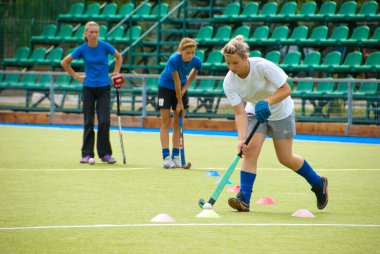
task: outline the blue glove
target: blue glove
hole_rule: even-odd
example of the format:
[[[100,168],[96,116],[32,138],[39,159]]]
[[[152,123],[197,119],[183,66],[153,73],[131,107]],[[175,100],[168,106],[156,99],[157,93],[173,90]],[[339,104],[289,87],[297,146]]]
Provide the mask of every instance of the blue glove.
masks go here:
[[[271,114],[269,107],[269,103],[265,101],[260,101],[256,104],[255,108],[255,112],[257,120],[261,123],[265,123]]]

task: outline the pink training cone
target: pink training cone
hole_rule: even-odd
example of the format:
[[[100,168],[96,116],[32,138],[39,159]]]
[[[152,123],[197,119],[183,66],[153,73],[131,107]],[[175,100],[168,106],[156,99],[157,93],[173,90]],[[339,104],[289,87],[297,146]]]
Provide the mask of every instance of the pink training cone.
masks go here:
[[[240,186],[234,186],[230,187],[227,191],[227,192],[231,192],[236,193],[240,191]]]
[[[291,216],[296,217],[312,218],[316,216],[308,210],[306,209],[300,209],[298,210],[291,215]]]
[[[276,201],[274,199],[267,197],[263,197],[265,198],[262,198],[255,202],[257,203],[254,204],[263,205],[276,205]]]
[[[169,215],[164,213],[160,213],[162,214],[159,214],[152,219],[151,222],[168,223],[173,223],[176,221]]]

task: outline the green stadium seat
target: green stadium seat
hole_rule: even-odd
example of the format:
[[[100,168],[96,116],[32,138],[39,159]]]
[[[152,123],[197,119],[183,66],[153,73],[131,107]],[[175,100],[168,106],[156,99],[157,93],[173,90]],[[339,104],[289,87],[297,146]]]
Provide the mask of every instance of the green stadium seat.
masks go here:
[[[281,44],[287,39],[289,34],[289,30],[288,26],[282,25],[283,26],[278,26],[274,29],[272,34],[270,38],[265,41],[264,40],[264,45],[271,44],[277,44],[275,45]]]
[[[312,51],[312,52],[307,53],[303,61],[300,65],[294,66],[294,70],[298,70],[303,71],[301,70],[308,71],[312,71],[316,69],[314,68],[320,64],[321,56],[320,52],[316,51]]]
[[[85,25],[82,25],[78,27],[77,26],[76,31],[74,27],[73,36],[71,37],[67,37],[62,41],[68,42],[72,42],[79,43],[84,42]]]
[[[104,41],[106,40],[107,31],[107,29],[108,31],[107,26],[104,25],[100,25],[99,28],[99,35],[98,39]]]
[[[202,26],[198,31],[198,32],[195,38],[194,38],[197,42],[201,44],[205,42],[205,39],[210,38],[212,38],[213,32],[213,27],[211,26]]]
[[[203,61],[205,56],[205,54],[204,50],[196,49],[195,54],[195,56],[199,57],[203,63]]]
[[[249,38],[250,31],[250,27],[245,25],[241,26],[239,26],[239,27],[235,29],[231,37],[231,38],[226,38],[224,39],[224,43],[228,43],[232,37],[233,38],[234,38],[239,35],[242,35],[245,39],[248,38]]]
[[[251,37],[246,39],[245,41],[250,44],[259,45],[263,45],[266,40],[268,39],[269,35],[269,27],[265,25],[263,25],[258,27],[257,27],[252,34],[252,36]]]
[[[137,21],[139,20],[143,20],[143,16],[146,16],[150,14],[152,7],[150,3],[145,3],[133,14],[132,19]]]
[[[59,75],[56,77],[55,84],[55,89],[58,90],[63,91],[67,90],[71,90],[70,84],[71,78],[71,76],[69,75]]]
[[[28,47],[21,47],[16,49],[15,56],[14,58],[7,58],[3,59],[3,65],[6,66],[15,66],[19,65],[20,61],[25,60],[28,58],[30,52],[30,48]]]
[[[341,62],[341,53],[338,51],[333,51],[328,53],[327,53],[321,65],[316,66],[315,69],[320,71],[331,72],[335,70],[335,67],[339,66]]]
[[[327,21],[329,20],[331,16],[335,14],[337,5],[335,1],[327,1],[322,3],[319,13],[315,14],[311,14],[309,15],[309,19],[315,21]]]
[[[202,96],[200,97],[207,96],[205,97],[210,96],[209,93],[212,93],[214,89],[216,82],[216,80],[207,80],[204,79],[200,80],[198,87],[193,90],[192,89],[191,96]]]
[[[347,46],[359,46],[363,45],[363,42],[367,41],[369,36],[370,30],[368,26],[364,25],[355,27],[350,38],[348,39],[342,40],[342,45]]]
[[[54,63],[60,63],[62,59],[63,55],[63,49],[59,47],[55,47],[57,48],[54,48],[50,51],[45,59],[38,59],[35,64],[40,65],[51,65]]]
[[[94,19],[98,16],[100,15],[100,4],[98,3],[92,3],[88,5],[84,13],[80,15],[75,15],[73,20],[76,21],[88,21]]]
[[[335,87],[335,83],[333,81],[329,82],[321,82],[317,83],[315,90],[311,91],[308,92],[308,96],[317,98],[322,96],[326,96],[329,93],[333,92]],[[332,78],[330,79],[332,80]]]
[[[373,83],[361,83],[358,89],[359,90],[354,91],[353,94],[353,98],[356,99],[360,99],[364,98],[364,99],[369,96],[373,96],[378,95],[379,90],[379,86],[377,82],[376,84],[375,82]]]
[[[25,89],[29,86],[31,86],[35,84],[37,79],[37,75],[33,73],[27,73],[23,74],[20,82],[19,83],[15,83],[9,88],[16,89]]]
[[[83,3],[73,3],[70,7],[70,9],[68,13],[66,14],[59,14],[58,19],[60,21],[70,21],[74,19],[76,17],[82,15],[84,11],[84,7],[85,7]]]
[[[355,51],[348,53],[344,61],[341,65],[334,67],[335,71],[346,72],[352,72],[356,70],[356,68],[360,66],[362,62],[362,53],[358,51]]]
[[[2,82],[2,87],[3,89],[8,88],[12,88],[10,87],[17,86],[19,84],[20,76],[20,74],[16,73],[8,73],[7,75],[6,73],[4,80]]]
[[[295,86],[295,90],[292,91],[291,96],[297,98],[299,98],[303,96],[307,96],[312,90],[313,92],[314,87],[314,83],[310,81],[301,81],[303,82],[298,82],[296,88]]]
[[[189,96],[196,97],[197,97],[197,105],[193,112],[197,112],[202,108],[204,107],[207,113],[212,113],[213,111],[213,106],[215,98],[215,88],[216,80],[206,80],[202,79],[199,83],[198,87],[195,88],[191,90],[191,93],[189,90]]]
[[[355,15],[355,20],[361,20],[366,21],[379,20],[380,18],[377,12],[378,12],[378,3],[375,1],[367,1],[369,2],[364,2],[358,14]]]
[[[210,69],[214,68],[216,63],[222,63],[223,59],[223,56],[220,50],[212,50],[208,55],[206,61],[202,64],[202,68],[205,69]]]
[[[308,27],[306,26],[298,26],[294,28],[290,36],[287,40],[282,42],[283,43],[294,45],[298,45],[298,44],[302,39],[306,39],[308,35]]]
[[[157,105],[156,100],[157,94],[158,92],[159,78],[147,78],[145,81],[146,88],[147,100],[146,102],[148,106],[149,104],[153,106],[155,109]],[[133,112],[135,109],[136,97],[138,96],[142,96],[143,92],[143,89],[142,84],[141,86],[135,87],[132,88],[132,102],[131,102]]]
[[[56,36],[52,38],[51,38],[46,42],[59,43],[63,41],[69,41],[71,37],[72,39],[73,29],[73,25],[69,24],[61,26]]]
[[[229,18],[229,20],[236,21],[244,21],[249,19],[250,17],[258,15],[259,5],[257,2],[250,2],[245,5],[241,14],[236,16],[236,15],[233,16]]]
[[[285,70],[290,71],[295,70],[292,68],[296,65],[299,65],[301,58],[301,53],[297,51],[290,51],[292,52],[288,52],[285,56],[282,63],[278,65]]]
[[[268,60],[276,64],[279,64],[280,62],[281,54],[278,50],[274,50],[266,53],[264,58],[267,60]]]
[[[32,36],[31,38],[31,42],[34,43],[44,43],[45,41],[55,37],[57,31],[57,27],[56,24],[49,24],[45,26],[44,27],[42,32],[41,35],[37,36]]]
[[[278,3],[276,2],[268,2],[263,5],[261,10],[258,15],[256,15],[248,17],[248,20],[251,21],[264,21],[269,20],[272,16],[276,15],[278,7]]]
[[[262,57],[262,55],[261,51],[257,50],[252,50],[254,51],[250,51],[249,56],[250,57]]]
[[[326,91],[326,96],[330,98],[347,98],[348,91],[349,87],[348,83],[343,82],[339,82],[336,89],[332,91]]]
[[[330,16],[330,20],[335,21],[342,21],[344,20],[349,22],[356,13],[357,9],[357,5],[356,1],[348,1],[342,3],[339,10],[337,14],[331,15]]]
[[[348,36],[349,30],[349,28],[345,25],[339,25],[341,26],[336,26],[333,30],[329,38],[321,41],[321,45],[342,45],[342,41],[346,40]]]
[[[124,30],[124,26],[119,26],[115,28],[113,28],[107,33],[106,40],[111,43],[112,43],[116,42],[116,40],[121,40],[123,38]]]
[[[240,3],[236,2],[231,2],[233,3],[228,4],[224,10],[223,14],[219,15],[214,15],[213,18],[214,19],[217,21],[224,21],[229,20],[233,17],[235,17],[239,16],[240,10]]]
[[[292,16],[293,18],[296,14],[297,8],[297,3],[293,1],[289,1],[291,2],[285,2],[282,7],[279,13],[270,17],[269,20],[273,22],[280,22],[278,21],[285,22],[289,22],[291,19]]]
[[[380,27],[377,27],[374,32],[370,39],[362,41],[364,42],[362,43],[368,46],[372,46],[371,47],[373,46],[380,45]]]
[[[142,18],[144,20],[156,20],[163,17],[164,16],[168,13],[169,9],[169,5],[166,3],[159,3],[161,4],[156,4],[153,9],[151,14],[149,15],[143,15]]]
[[[140,26],[136,25],[137,26],[133,26],[130,28],[128,28],[126,32],[124,37],[120,38],[116,38],[114,39],[114,43],[128,43],[130,44],[136,40],[141,36],[141,32],[142,30]]]
[[[35,48],[32,53],[30,57],[26,59],[20,60],[18,65],[23,66],[31,66],[35,64],[39,60],[41,60],[45,58],[46,53],[46,49],[42,47],[38,48]]]
[[[311,15],[315,15],[317,9],[317,5],[315,1],[308,1],[310,2],[305,2],[301,7],[300,12],[296,14],[290,14],[288,15],[291,22],[292,21],[309,20]]]
[[[376,72],[380,71],[380,51],[376,51],[368,55],[368,56],[364,64],[355,68],[355,70],[359,71],[360,72]]]
[[[120,9],[118,13],[114,15],[110,14],[110,16],[109,14],[107,20],[110,21],[114,22],[119,21],[126,17],[126,16],[130,15],[130,14],[134,9],[134,4],[129,2],[124,4],[123,4]]]
[[[205,44],[210,44],[214,45],[224,43],[225,41],[225,39],[230,39],[231,37],[231,28],[229,25],[225,25],[218,28],[214,37],[210,38],[205,38],[204,43]]]
[[[98,15],[93,15],[92,18],[94,20],[106,20],[111,16],[112,16],[116,15],[117,9],[118,7],[116,3],[107,3],[101,11],[102,12]]]
[[[310,37],[306,39],[302,39],[301,38],[300,43],[302,46],[321,45],[322,40],[323,41],[326,40],[328,34],[328,30],[327,26],[323,25],[322,25],[315,27],[312,31]]]

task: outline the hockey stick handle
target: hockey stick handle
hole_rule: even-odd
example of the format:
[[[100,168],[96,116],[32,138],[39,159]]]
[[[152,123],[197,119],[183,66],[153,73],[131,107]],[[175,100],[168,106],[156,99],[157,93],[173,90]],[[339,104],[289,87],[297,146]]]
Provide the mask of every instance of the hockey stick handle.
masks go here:
[[[116,95],[117,99],[116,97],[117,101],[117,115],[120,116],[120,98],[119,91],[120,90],[116,89],[116,93],[117,97]]]
[[[248,145],[253,136],[258,128],[260,124],[261,123],[257,121],[255,125],[249,135],[244,143],[246,145]],[[238,155],[240,157],[242,157],[242,151],[240,151]]]

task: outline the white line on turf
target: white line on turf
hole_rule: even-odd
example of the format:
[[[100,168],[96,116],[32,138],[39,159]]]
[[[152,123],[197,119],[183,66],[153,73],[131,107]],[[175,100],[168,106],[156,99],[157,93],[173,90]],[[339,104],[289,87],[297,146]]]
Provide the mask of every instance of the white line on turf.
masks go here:
[[[22,230],[55,229],[65,229],[88,228],[104,228],[127,227],[221,227],[226,226],[230,227],[232,226],[243,227],[241,226],[250,227],[349,227],[380,228],[380,224],[322,224],[300,223],[177,223],[172,224],[106,224],[84,225],[72,225],[50,226],[35,226],[13,227],[0,227],[0,231],[11,230]]]
[[[118,171],[141,170],[147,170],[162,169],[160,168],[141,167],[127,168],[129,167],[121,168],[96,168],[96,166],[90,166],[87,168],[75,168],[45,169],[38,169],[34,168],[34,169],[27,168],[23,169],[21,168],[17,169],[7,168],[0,168],[0,171],[48,171],[52,172],[57,171],[104,171],[102,172],[109,171]],[[330,172],[335,171],[340,172],[351,171],[355,172],[356,171],[360,172],[367,171],[380,171],[380,169],[379,168],[367,169],[358,169],[352,168],[350,169],[319,169],[316,171],[328,171]],[[223,171],[227,169],[225,168],[215,168],[209,167],[207,168],[193,168],[189,171],[201,170],[204,171],[215,170],[219,170]],[[259,168],[259,170],[280,171],[290,171],[290,169],[282,168]],[[238,171],[241,168],[237,168]]]

